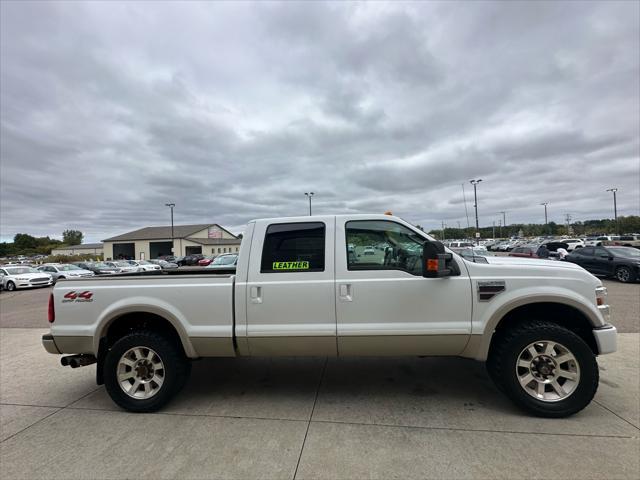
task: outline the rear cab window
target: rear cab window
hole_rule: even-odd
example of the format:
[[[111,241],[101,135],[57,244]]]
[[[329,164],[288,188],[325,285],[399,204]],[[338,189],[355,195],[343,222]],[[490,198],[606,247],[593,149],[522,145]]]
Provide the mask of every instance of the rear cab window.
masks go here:
[[[260,273],[325,272],[325,246],[326,228],[324,222],[304,222],[300,223],[270,224],[267,228],[264,240],[260,269]]]

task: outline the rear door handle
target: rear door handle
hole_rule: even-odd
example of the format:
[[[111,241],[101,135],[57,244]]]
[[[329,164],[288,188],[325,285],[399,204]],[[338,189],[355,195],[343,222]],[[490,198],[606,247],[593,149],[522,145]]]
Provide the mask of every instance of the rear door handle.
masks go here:
[[[251,302],[257,304],[263,303],[262,302],[262,287],[258,286],[252,286],[250,289],[250,294]]]
[[[340,300],[350,302],[353,300],[352,295],[352,285],[350,284],[340,284],[339,287],[339,296]]]

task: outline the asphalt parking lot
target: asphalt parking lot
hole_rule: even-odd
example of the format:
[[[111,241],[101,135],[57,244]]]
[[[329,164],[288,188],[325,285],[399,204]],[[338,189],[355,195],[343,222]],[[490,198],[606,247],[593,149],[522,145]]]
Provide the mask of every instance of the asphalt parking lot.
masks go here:
[[[462,359],[426,358],[282,358],[205,359],[194,363],[193,375],[186,389],[160,413],[140,415],[123,412],[112,403],[102,387],[95,386],[95,365],[74,370],[60,366],[58,357],[45,353],[39,339],[46,330],[46,305],[50,289],[1,293],[0,303],[0,478],[327,478],[640,478],[640,286],[606,282],[616,325],[621,333],[618,353],[600,357],[601,381],[594,403],[570,419],[555,420],[532,418],[515,409],[493,386],[480,363]]]

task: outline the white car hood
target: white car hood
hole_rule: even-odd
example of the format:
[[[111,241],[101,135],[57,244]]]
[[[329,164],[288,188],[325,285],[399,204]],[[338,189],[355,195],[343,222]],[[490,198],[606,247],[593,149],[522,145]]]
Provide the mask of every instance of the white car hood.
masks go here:
[[[490,256],[484,258],[487,260],[488,264],[495,265],[523,266],[530,267],[547,267],[560,268],[574,270],[584,270],[579,265],[565,261],[538,259],[534,258],[516,257]]]

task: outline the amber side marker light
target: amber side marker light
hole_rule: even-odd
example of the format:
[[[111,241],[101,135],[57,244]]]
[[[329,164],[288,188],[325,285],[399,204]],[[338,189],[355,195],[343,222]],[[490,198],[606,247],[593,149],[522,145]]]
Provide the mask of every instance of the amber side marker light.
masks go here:
[[[439,267],[439,264],[437,259],[428,259],[427,262],[427,270],[430,271],[438,271]]]
[[[394,214],[390,211],[387,211],[383,214],[386,215],[391,216]]]

